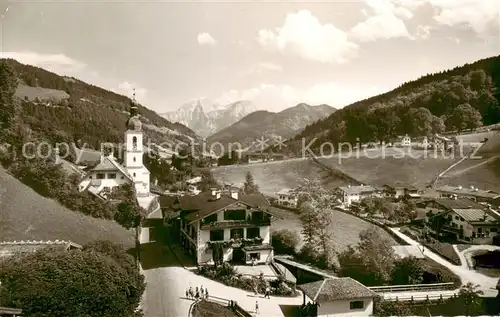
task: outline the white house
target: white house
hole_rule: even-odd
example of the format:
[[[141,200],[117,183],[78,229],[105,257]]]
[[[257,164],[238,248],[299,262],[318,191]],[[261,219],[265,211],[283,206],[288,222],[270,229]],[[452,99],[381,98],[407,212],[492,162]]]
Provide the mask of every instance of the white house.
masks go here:
[[[232,190],[228,192],[224,192],[218,189],[213,189],[194,196],[174,197],[171,206],[163,206],[165,213],[178,214],[178,228],[182,244],[195,258],[197,264],[206,264],[213,263],[213,249],[221,244],[223,252],[223,260],[249,264],[253,263],[269,263],[273,256],[273,249],[270,243],[270,228],[272,215],[268,201],[263,195],[245,195]]]
[[[108,155],[101,154],[100,162],[94,167],[88,171],[79,184],[80,191],[87,190],[104,198],[114,189],[124,184],[131,184],[134,186],[138,202],[141,207],[147,209],[151,206],[156,206],[155,199],[158,197],[150,192],[150,173],[143,163],[143,155],[144,153],[142,123],[139,119],[138,110],[138,104],[135,100],[135,92],[134,97],[131,103],[130,113],[130,117],[127,123],[127,129],[124,135],[125,146],[124,151],[124,163],[123,165],[118,162],[112,153]]]
[[[298,195],[291,189],[282,189],[282,190],[276,193],[277,199],[277,204],[281,206],[292,208],[297,208],[298,202]]]
[[[339,187],[336,191],[340,199],[345,206],[350,206],[354,202],[358,202],[365,198],[377,196],[378,192],[375,188],[369,185],[363,185],[355,186],[347,185],[349,186]]]
[[[371,316],[373,313],[373,300],[376,294],[368,288],[359,282],[349,277],[341,278],[330,278],[310,283],[300,285],[297,287],[303,291],[304,301],[304,305],[308,305],[312,307],[316,314],[308,314],[308,316],[312,315],[320,317],[347,316]]]

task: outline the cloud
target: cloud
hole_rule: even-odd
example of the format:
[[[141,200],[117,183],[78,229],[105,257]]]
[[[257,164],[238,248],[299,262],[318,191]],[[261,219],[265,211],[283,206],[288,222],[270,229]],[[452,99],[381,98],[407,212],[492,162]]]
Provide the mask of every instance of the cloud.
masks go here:
[[[117,92],[125,95],[126,96],[132,97],[133,91],[135,87],[136,97],[138,100],[144,98],[147,92],[147,89],[139,87],[137,84],[133,84],[126,81],[124,82],[123,82],[118,85],[118,89],[116,89]]]
[[[35,66],[40,67],[59,74],[66,75],[66,74],[78,72],[86,68],[86,64],[80,61],[71,58],[61,53],[57,54],[44,54],[28,51],[23,51],[19,52],[0,52],[0,58],[11,58],[16,60],[21,63]]]
[[[499,2],[496,0],[464,0],[458,1],[426,0],[437,10],[434,16],[434,20],[439,24],[451,27],[463,26],[472,30],[480,36],[489,35],[496,35],[497,37],[500,29],[500,23],[499,19],[500,11]]]
[[[392,2],[385,0],[365,0],[365,2],[373,12],[373,16],[368,16],[366,20],[355,25],[351,30],[350,35],[359,41],[364,42],[369,42],[381,39],[402,38],[412,38],[403,20],[407,20],[413,18],[413,14],[408,8],[403,6],[403,2],[397,1]],[[366,10],[362,9],[362,13],[366,16],[367,15]],[[410,7],[414,10],[414,6]]]
[[[208,33],[203,32],[198,34],[197,40],[200,46],[201,45],[210,45],[212,46],[216,44],[217,43],[215,39]]]
[[[429,38],[430,37],[430,33],[433,28],[430,26],[428,26],[418,25],[416,33],[414,37],[416,39],[420,39],[424,40]]]
[[[322,24],[310,11],[302,10],[295,13],[287,14],[283,25],[274,30],[262,29],[258,32],[258,36],[257,40],[262,46],[271,50],[279,51],[283,54],[288,53],[293,53],[298,55],[305,59],[315,61],[326,63],[345,63],[357,56],[357,52],[358,46],[348,40],[346,33],[331,24]]]
[[[337,108],[341,108],[352,103],[380,93],[382,92],[375,87],[353,87],[347,86],[334,82],[326,82],[313,85],[304,89],[298,89],[288,85],[284,85],[262,84],[256,87],[240,90],[232,90],[225,92],[215,100],[220,104],[226,104],[240,100],[249,100],[253,101],[257,108],[273,111],[279,111],[297,104],[303,102],[313,105],[326,104]]]

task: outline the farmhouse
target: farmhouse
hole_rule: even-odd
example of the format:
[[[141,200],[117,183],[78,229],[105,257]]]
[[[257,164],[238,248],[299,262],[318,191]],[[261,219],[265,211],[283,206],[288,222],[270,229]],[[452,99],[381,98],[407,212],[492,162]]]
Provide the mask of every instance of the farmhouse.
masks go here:
[[[387,184],[383,186],[383,192],[384,196],[398,199],[399,198],[418,198],[420,197],[418,189],[410,185],[404,186],[406,185],[399,185]]]
[[[242,194],[230,187],[229,189],[220,189],[214,188],[210,191],[203,192],[195,196],[187,196],[162,198],[166,203],[170,202],[170,207],[164,206],[163,212],[165,217],[170,217],[173,227],[178,229],[178,233],[182,244],[194,257],[198,264],[213,263],[213,257],[214,249],[220,247],[224,261],[229,261],[243,263],[269,263],[273,256],[273,249],[270,243],[270,226],[273,215],[268,200],[261,194],[248,195]]]
[[[62,241],[57,240],[53,241],[8,241],[0,242],[0,258],[21,255],[26,254],[30,254],[37,251],[42,249],[49,248],[60,251],[67,251],[75,249],[81,249],[82,246],[79,245],[70,241]]]
[[[429,209],[426,215],[426,222],[432,226],[433,220],[437,215],[444,216],[444,223],[442,231],[454,236],[458,240],[470,243],[481,244],[491,244],[494,236],[498,234],[500,227],[500,217],[483,206],[469,199],[435,199],[416,204],[419,207],[425,207]]]
[[[424,137],[418,137],[413,139],[412,141],[412,145],[419,149],[428,149],[430,146],[430,144],[427,136],[422,136]]]
[[[292,208],[297,208],[298,200],[298,195],[291,189],[282,189],[282,190],[276,193],[277,199],[277,204],[281,206]]]
[[[376,294],[359,282],[349,277],[342,278],[330,278],[310,283],[300,285],[297,287],[303,291],[304,301],[304,306],[309,305],[313,305],[312,313],[307,316],[371,316],[373,313],[373,300]]]
[[[441,187],[436,190],[442,199],[443,198],[457,197],[460,198],[467,198],[473,200],[477,202],[481,202],[492,203],[495,199],[500,198],[500,194],[491,190],[481,190],[473,186],[468,187],[456,186],[451,186],[447,185]]]
[[[449,149],[453,147],[455,143],[455,140],[450,138],[445,137],[437,134],[436,133],[433,137],[432,142],[431,144],[434,149],[438,149],[445,150]]]
[[[135,92],[134,97],[131,103],[130,112],[130,117],[127,123],[127,129],[124,136],[125,141],[124,158],[124,165],[120,164],[114,156],[112,152],[107,155],[101,154],[99,163],[88,171],[79,184],[80,191],[87,190],[94,194],[106,199],[111,192],[120,186],[126,184],[131,184],[134,186],[138,202],[141,207],[152,212],[152,206],[157,206],[157,196],[150,192],[150,173],[143,163],[143,152],[144,154],[142,124],[137,113],[138,109],[138,104],[135,100]]]
[[[412,142],[410,137],[407,133],[405,136],[398,136],[393,143],[395,147],[408,147],[412,145]]]
[[[374,187],[367,185],[353,186],[349,185],[345,187],[340,187],[336,189],[336,192],[342,202],[346,206],[350,206],[354,202],[358,202],[365,198],[372,197],[378,195],[378,191]]]

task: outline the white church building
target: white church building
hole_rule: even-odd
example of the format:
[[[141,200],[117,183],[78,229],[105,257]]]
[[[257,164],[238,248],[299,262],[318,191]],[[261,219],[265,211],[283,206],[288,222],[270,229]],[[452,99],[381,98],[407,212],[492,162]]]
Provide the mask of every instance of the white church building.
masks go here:
[[[123,165],[119,163],[112,153],[108,155],[101,154],[100,162],[85,175],[79,185],[79,191],[87,190],[103,198],[114,189],[124,184],[133,184],[139,205],[150,213],[155,211],[160,208],[158,202],[157,195],[150,193],[150,173],[147,168],[143,165],[143,152],[144,154],[142,123],[139,119],[138,108],[138,104],[135,99],[135,92],[131,103],[130,112],[130,117],[127,122],[127,129],[124,135],[125,146],[124,147],[124,158]]]

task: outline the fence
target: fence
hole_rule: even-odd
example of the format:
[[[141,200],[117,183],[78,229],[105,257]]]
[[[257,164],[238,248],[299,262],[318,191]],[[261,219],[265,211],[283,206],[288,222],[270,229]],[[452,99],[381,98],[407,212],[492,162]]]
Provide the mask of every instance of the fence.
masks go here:
[[[434,291],[451,290],[455,288],[453,281],[446,283],[423,284],[407,285],[397,285],[383,286],[367,287],[377,293],[403,292],[412,291]]]
[[[393,296],[383,297],[384,302],[385,301],[401,301],[413,303],[418,303],[425,302],[429,303],[434,302],[443,302],[444,300],[452,298],[457,296],[457,294],[455,293],[442,293],[440,294],[425,294],[417,295],[397,296]]]

